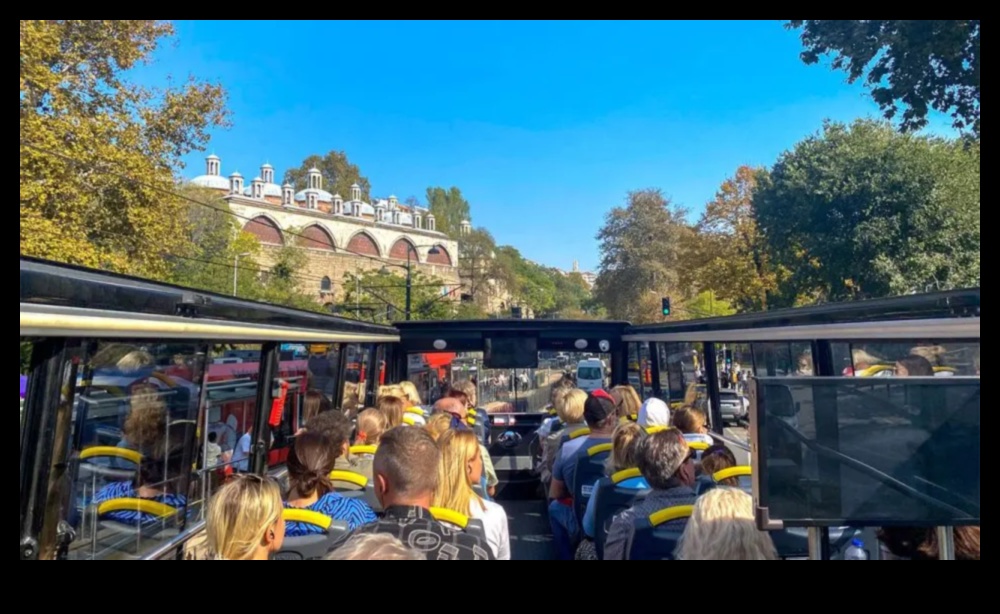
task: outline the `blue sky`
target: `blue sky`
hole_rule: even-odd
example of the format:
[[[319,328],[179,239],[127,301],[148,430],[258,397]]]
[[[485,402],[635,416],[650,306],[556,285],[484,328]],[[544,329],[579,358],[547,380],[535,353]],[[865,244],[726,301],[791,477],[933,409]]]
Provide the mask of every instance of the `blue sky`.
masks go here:
[[[862,86],[846,86],[844,73],[801,63],[798,35],[773,22],[176,22],[177,38],[157,51],[154,62],[139,72],[141,82],[156,83],[193,76],[225,85],[235,126],[215,133],[208,149],[221,157],[223,175],[239,169],[249,179],[266,160],[281,174],[311,154],[343,149],[371,180],[375,196],[423,197],[427,186],[459,186],[471,203],[474,225],[488,228],[501,244],[512,244],[531,260],[566,269],[577,259],[584,270],[595,270],[600,260],[595,236],[609,208],[622,203],[628,190],[656,187],[697,215],[724,179],[741,164],[768,165],[803,137],[820,129],[824,117],[844,121],[878,114]],[[206,152],[187,156],[186,177],[202,174]],[[948,132],[946,120],[934,119],[938,132]]]

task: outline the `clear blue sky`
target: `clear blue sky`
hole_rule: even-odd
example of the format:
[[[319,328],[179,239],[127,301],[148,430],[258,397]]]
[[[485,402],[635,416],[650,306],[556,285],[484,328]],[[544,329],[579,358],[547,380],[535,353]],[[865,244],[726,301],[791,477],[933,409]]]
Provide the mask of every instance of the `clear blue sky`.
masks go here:
[[[656,187],[697,214],[739,164],[770,165],[783,150],[820,128],[824,117],[845,121],[878,113],[862,86],[846,86],[844,75],[824,65],[804,66],[798,36],[774,22],[232,22],[178,22],[176,40],[157,51],[155,63],[139,72],[141,81],[161,84],[166,75],[221,81],[228,91],[234,127],[214,134],[209,150],[222,157],[224,175],[236,170],[251,179],[266,160],[276,167],[278,175],[314,153],[343,149],[371,180],[374,195],[423,198],[427,186],[459,186],[471,203],[474,225],[488,228],[500,243],[514,245],[529,259],[566,269],[577,259],[585,270],[596,270],[599,258],[595,236],[608,209],[621,203],[629,190]],[[203,173],[205,152],[188,156],[187,177]],[[934,124],[943,132],[947,123],[939,119]]]

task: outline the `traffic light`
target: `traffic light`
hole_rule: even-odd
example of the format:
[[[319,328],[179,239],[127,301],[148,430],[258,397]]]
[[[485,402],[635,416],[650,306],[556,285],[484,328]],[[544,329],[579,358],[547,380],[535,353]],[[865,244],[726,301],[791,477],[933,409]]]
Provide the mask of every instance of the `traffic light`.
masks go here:
[[[662,298],[662,315],[668,318],[671,314],[671,298]]]

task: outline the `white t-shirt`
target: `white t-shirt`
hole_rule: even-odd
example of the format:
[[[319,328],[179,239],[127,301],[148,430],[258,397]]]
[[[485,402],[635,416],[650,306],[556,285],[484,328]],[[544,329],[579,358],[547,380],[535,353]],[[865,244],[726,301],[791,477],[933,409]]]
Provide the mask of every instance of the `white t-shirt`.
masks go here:
[[[497,560],[511,560],[511,556],[508,517],[504,509],[498,504],[488,501],[484,501],[486,509],[474,500],[471,505],[471,518],[481,520],[484,526],[489,547]]]

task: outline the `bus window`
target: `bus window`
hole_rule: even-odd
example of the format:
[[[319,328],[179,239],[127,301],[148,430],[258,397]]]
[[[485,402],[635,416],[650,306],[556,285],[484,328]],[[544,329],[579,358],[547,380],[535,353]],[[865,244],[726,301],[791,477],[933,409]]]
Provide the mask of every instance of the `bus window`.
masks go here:
[[[23,436],[24,420],[24,406],[27,389],[32,347],[31,343],[27,342],[22,338],[20,341],[20,432]]]
[[[196,435],[202,382],[206,374],[205,348],[189,344],[133,344],[114,341],[92,343],[75,376],[75,400],[63,510],[66,522],[76,529],[76,540],[57,556],[73,559],[126,559],[139,557],[177,535],[185,520],[201,512],[198,472],[191,472],[201,450]]]
[[[346,362],[344,371],[345,375],[344,392],[341,409],[351,417],[355,417],[364,407],[369,376],[368,372],[370,361],[370,349],[369,345],[350,344],[345,347],[343,358]]]
[[[854,344],[851,349],[852,363],[852,373],[859,377],[890,377],[900,375],[916,375],[942,377],[959,376],[978,376],[978,367],[979,343],[972,342],[940,343],[921,341],[895,341],[887,343],[874,343]]]

